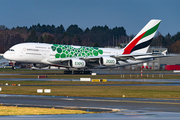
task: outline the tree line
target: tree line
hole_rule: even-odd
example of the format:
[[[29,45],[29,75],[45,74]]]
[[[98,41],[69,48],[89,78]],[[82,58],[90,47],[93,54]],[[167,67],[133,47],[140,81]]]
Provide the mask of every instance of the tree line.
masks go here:
[[[88,46],[100,47],[111,46],[118,46],[122,47],[122,43],[127,43],[135,36],[133,35],[127,36],[126,31],[123,27],[118,27],[110,28],[107,26],[93,26],[91,29],[87,28],[84,30],[78,27],[78,25],[71,25],[65,30],[64,26],[60,25],[56,27],[53,25],[44,25],[36,24],[38,25],[33,25],[28,28],[27,26],[22,27],[16,26],[18,27],[13,27],[12,29],[8,29],[5,25],[0,25],[0,53],[3,53],[12,46],[19,43],[28,42],[50,43],[57,44],[75,45]],[[151,46],[163,46],[168,48],[170,53],[179,53],[180,51],[180,47],[178,47],[178,43],[180,46],[180,32],[172,36],[168,33],[165,37],[158,32],[152,42]]]

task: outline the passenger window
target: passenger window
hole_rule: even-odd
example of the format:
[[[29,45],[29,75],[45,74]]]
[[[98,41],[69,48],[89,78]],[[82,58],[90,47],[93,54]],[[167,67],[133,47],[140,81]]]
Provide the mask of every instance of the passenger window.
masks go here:
[[[14,49],[10,49],[7,51],[14,51]]]

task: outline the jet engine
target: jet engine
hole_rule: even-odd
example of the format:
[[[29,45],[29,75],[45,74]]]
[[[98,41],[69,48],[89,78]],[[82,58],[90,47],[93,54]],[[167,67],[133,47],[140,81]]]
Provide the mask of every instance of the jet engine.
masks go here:
[[[75,68],[82,68],[86,66],[86,62],[83,60],[75,59],[71,59],[68,64],[69,64],[70,67]]]
[[[116,64],[116,59],[111,57],[101,57],[99,60],[100,65],[107,66],[112,66]]]

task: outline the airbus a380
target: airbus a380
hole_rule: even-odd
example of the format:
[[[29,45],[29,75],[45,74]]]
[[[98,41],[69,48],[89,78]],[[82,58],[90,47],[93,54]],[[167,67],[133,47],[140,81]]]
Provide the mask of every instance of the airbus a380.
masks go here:
[[[143,29],[128,43],[125,48],[121,49],[106,48],[90,47],[83,46],[65,45],[57,44],[35,43],[22,43],[12,46],[9,50],[4,53],[4,58],[8,60],[13,61],[32,63],[36,65],[42,65],[42,67],[48,65],[52,65],[66,67],[68,70],[65,71],[65,73],[70,73],[74,72],[75,74],[80,72],[84,73],[80,70],[86,70],[94,68],[98,68],[117,67],[129,65],[142,63],[153,60],[153,59],[158,57],[162,57],[162,55],[158,56],[154,56],[153,53],[146,53],[155,34],[161,21],[162,20],[158,20],[154,19],[149,21]],[[70,71],[74,69],[78,69],[79,71]],[[91,71],[87,71],[85,72],[89,72]]]

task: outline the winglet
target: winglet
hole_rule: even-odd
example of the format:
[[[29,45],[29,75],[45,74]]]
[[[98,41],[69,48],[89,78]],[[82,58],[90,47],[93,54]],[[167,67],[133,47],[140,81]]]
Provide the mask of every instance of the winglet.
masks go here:
[[[166,50],[161,53],[165,56],[166,56],[167,50]]]

